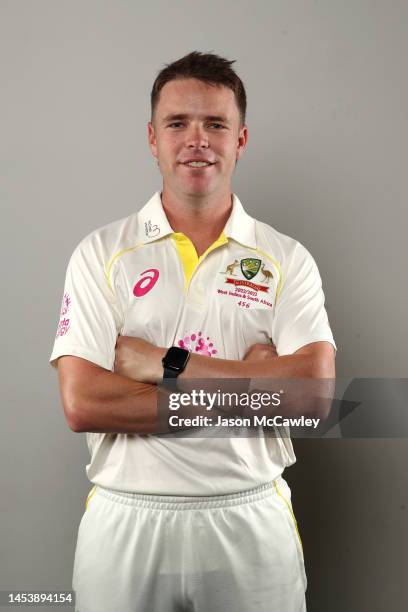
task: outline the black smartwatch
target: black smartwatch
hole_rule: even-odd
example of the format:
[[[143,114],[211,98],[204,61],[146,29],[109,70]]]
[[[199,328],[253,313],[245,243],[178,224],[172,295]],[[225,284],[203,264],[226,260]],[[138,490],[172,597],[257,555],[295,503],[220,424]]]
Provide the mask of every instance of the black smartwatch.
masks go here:
[[[190,352],[188,350],[177,347],[170,347],[165,355],[162,360],[163,368],[164,368],[163,379],[170,378],[175,378],[184,371],[190,356]]]

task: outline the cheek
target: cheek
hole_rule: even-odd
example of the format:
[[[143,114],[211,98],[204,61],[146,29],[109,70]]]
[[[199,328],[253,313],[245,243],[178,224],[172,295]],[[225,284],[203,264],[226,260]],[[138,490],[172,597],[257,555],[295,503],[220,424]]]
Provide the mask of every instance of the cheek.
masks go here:
[[[237,154],[237,147],[235,141],[228,139],[229,140],[223,143],[222,144],[222,153],[228,165],[234,165],[235,163],[236,158]]]
[[[183,148],[183,144],[175,140],[172,140],[172,141],[168,143],[168,147],[167,149],[169,157],[169,159],[173,162],[180,157],[180,154]]]
[[[229,150],[227,154],[226,152],[224,166],[230,171],[235,168],[236,160],[236,151],[234,150]]]
[[[168,166],[172,164],[175,157],[175,153],[169,143],[161,143],[160,147],[158,149],[158,154],[161,166]]]
[[[175,139],[169,133],[160,134],[160,136],[157,140],[157,147],[159,152],[164,156],[168,156],[175,146]]]

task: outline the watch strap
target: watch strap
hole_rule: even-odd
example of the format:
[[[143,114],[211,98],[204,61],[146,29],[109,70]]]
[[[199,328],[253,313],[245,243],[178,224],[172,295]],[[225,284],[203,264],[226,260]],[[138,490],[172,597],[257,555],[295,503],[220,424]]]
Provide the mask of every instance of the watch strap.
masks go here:
[[[170,368],[164,367],[163,375],[163,379],[169,378],[176,379],[180,372]]]

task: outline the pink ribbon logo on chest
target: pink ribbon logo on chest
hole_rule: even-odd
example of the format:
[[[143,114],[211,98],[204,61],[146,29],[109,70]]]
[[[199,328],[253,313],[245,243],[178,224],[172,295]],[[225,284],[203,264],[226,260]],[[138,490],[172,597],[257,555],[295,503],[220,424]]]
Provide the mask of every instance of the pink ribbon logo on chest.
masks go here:
[[[203,338],[201,330],[197,334],[193,333],[188,336],[188,335],[178,341],[178,346],[191,352],[193,352],[207,356],[212,356],[218,353],[214,346],[209,337]]]

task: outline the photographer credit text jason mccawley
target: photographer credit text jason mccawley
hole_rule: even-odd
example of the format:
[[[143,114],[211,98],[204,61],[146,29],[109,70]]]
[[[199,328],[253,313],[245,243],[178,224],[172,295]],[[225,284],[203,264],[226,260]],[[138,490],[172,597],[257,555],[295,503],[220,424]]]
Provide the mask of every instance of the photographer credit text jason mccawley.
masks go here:
[[[169,410],[176,411],[183,407],[199,407],[211,411],[214,407],[218,408],[227,407],[246,407],[256,411],[263,407],[278,407],[281,403],[281,393],[275,392],[270,394],[266,392],[240,393],[220,392],[207,392],[201,389],[188,392],[169,394],[169,401],[168,406]],[[204,427],[222,426],[233,427],[250,427],[256,426],[277,427],[281,426],[302,427],[311,427],[316,428],[320,422],[320,418],[309,418],[302,415],[298,417],[284,417],[280,415],[267,416],[255,414],[249,417],[234,416],[230,417],[218,416],[216,420],[210,416],[198,415],[186,418],[175,415],[169,416],[169,426]]]

